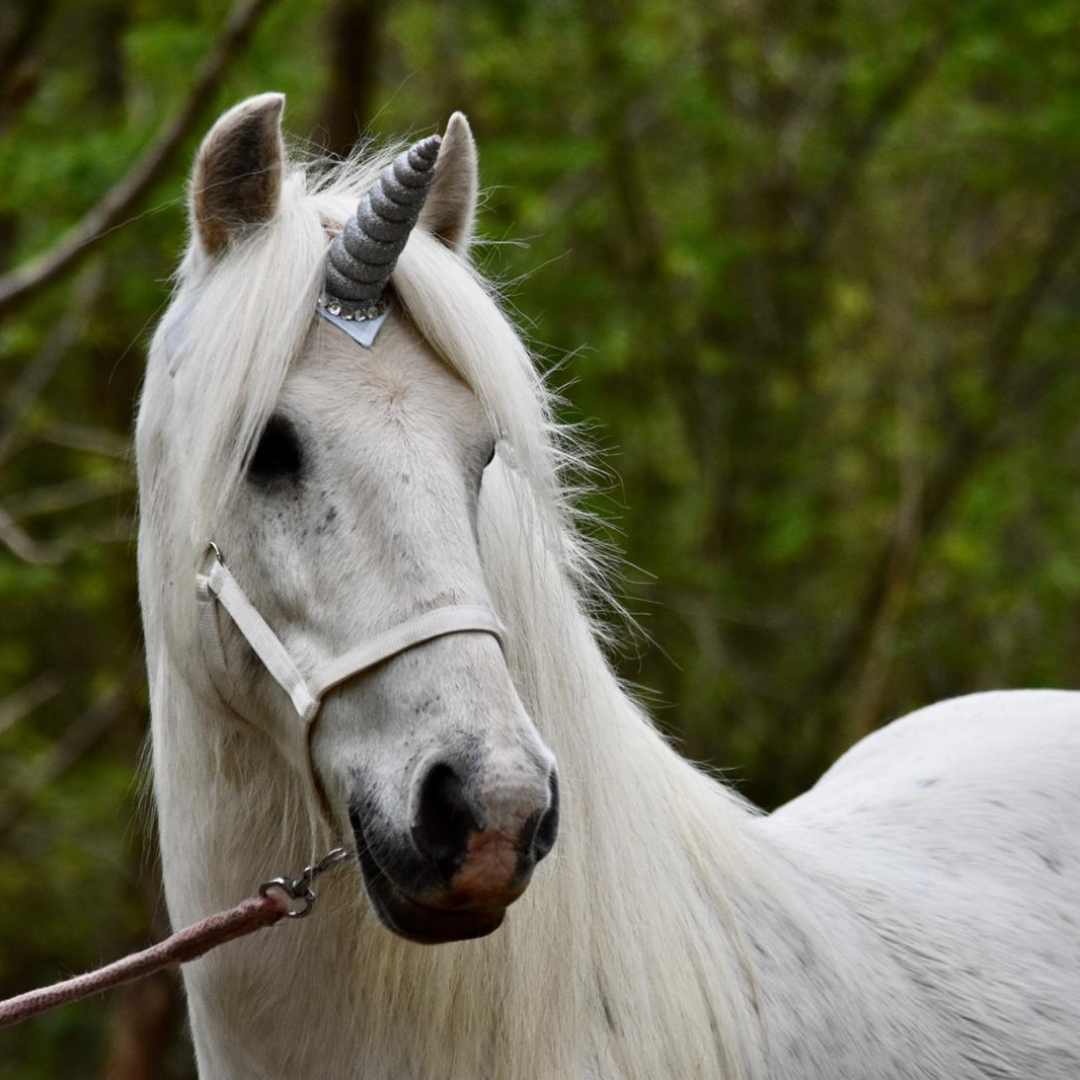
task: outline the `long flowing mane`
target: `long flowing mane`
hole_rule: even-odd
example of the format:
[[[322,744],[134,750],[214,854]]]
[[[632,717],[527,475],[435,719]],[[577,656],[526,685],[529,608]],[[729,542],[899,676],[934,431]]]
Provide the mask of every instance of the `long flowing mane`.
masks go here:
[[[594,1040],[587,1033],[598,1010],[605,1016],[610,1048],[590,1048],[593,1061],[613,1053],[622,1076],[652,1076],[671,1060],[695,1061],[713,1075],[748,1075],[761,1042],[747,950],[726,900],[732,881],[764,885],[763,863],[749,854],[741,832],[752,811],[732,790],[702,775],[672,752],[615,678],[601,651],[585,598],[598,585],[601,561],[574,527],[571,500],[560,477],[586,464],[554,419],[553,400],[526,347],[500,308],[495,287],[433,237],[417,228],[394,273],[393,289],[414,326],[475,393],[502,439],[501,464],[482,499],[480,533],[488,582],[498,611],[510,629],[508,658],[520,696],[560,761],[567,827],[553,858],[560,868],[557,890],[541,875],[501,934],[468,950],[450,946],[433,954],[384,942],[400,1015],[431,1009],[423,989],[439,968],[443,987],[476,977],[489,982],[492,953],[530,968],[528,986],[502,985],[500,1009],[521,1019],[540,1009],[557,1015],[522,1032],[508,1067],[517,1075],[555,1076],[581,1065],[559,1057]],[[324,332],[312,319],[327,246],[388,154],[342,164],[327,174],[296,162],[287,167],[278,217],[207,270],[192,249],[181,268],[174,302],[153,340],[147,400],[184,416],[181,470],[154,469],[162,448],[141,444],[140,457],[151,462],[143,486],[144,559],[159,559],[187,575],[244,468],[245,457],[309,334]],[[441,1003],[443,1024],[427,1024],[414,1038],[431,1040],[431,1061],[440,1060],[439,1041],[490,1023],[492,984],[484,994]],[[156,726],[177,696],[172,668],[152,648]],[[190,633],[196,613],[144,595],[147,623],[160,619]],[[283,829],[297,828],[304,817],[289,798],[273,805]],[[625,806],[639,805],[644,793],[649,803],[633,821],[615,820]],[[653,1034],[638,1029],[645,1011],[652,1016]],[[647,864],[636,865],[635,850],[651,852]],[[698,973],[690,986],[680,972]],[[554,1045],[550,1031],[566,1033]]]

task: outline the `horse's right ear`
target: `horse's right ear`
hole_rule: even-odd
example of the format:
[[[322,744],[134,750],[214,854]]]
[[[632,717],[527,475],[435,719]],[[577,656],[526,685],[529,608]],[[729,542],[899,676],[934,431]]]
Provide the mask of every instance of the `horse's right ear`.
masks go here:
[[[190,212],[193,232],[204,252],[213,258],[223,252],[234,239],[273,218],[279,207],[283,161],[281,119],[285,98],[281,93],[265,93],[245,100],[222,115],[205,138],[197,154],[190,190]]]

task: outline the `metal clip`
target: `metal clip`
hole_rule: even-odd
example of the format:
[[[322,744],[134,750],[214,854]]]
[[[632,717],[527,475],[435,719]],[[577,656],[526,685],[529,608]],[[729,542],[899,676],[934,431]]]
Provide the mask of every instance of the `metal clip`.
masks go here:
[[[316,896],[311,886],[318,877],[335,866],[348,857],[348,850],[342,846],[332,850],[312,865],[305,867],[300,876],[294,879],[279,877],[261,884],[258,891],[260,896],[266,896],[271,889],[277,888],[284,892],[290,900],[303,902],[303,907],[287,912],[287,918],[303,918],[309,915],[315,904]]]

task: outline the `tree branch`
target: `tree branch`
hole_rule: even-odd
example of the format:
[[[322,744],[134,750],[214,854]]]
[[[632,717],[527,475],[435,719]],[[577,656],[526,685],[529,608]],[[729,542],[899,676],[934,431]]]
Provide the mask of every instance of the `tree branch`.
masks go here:
[[[15,556],[32,565],[56,565],[85,550],[90,543],[130,543],[134,538],[134,531],[129,520],[116,520],[99,527],[78,529],[53,541],[43,542],[33,538],[0,504],[0,543],[7,547]],[[108,493],[99,492],[98,498]]]
[[[957,417],[935,468],[926,483],[916,534],[902,513],[897,515],[896,524],[879,551],[851,619],[836,640],[813,686],[819,700],[845,683],[853,671],[861,667],[877,626],[897,595],[911,583],[917,571],[919,546],[941,526],[956,496],[990,450],[1002,444],[996,415],[976,425]],[[1061,268],[1080,240],[1080,200],[1073,200],[1052,225],[1026,287],[1004,307],[987,342],[984,361],[990,398],[1000,401],[1007,398],[1025,333]]]
[[[57,695],[61,688],[61,682],[55,674],[47,672],[38,676],[24,686],[0,701],[0,735],[13,727],[26,716],[43,704]]]
[[[14,523],[21,525],[30,518],[66,512],[134,488],[134,477],[125,469],[118,468],[104,476],[80,476],[14,493],[3,502],[3,508]]]
[[[952,36],[952,24],[948,23],[920,48],[879,91],[862,121],[851,133],[843,149],[840,162],[822,196],[812,204],[807,236],[807,247],[812,251],[818,250],[824,245],[837,221],[846,207],[867,162],[890,128],[917,92],[931,77],[944,55]]]
[[[63,561],[65,554],[54,546],[40,543],[32,537],[14,521],[2,506],[0,506],[0,543],[4,544],[15,556],[32,565],[53,565]]]
[[[124,462],[130,461],[133,453],[132,445],[130,440],[106,428],[61,421],[46,422],[37,429],[35,443],[71,450],[81,451]]]
[[[30,55],[51,17],[56,0],[25,0],[19,7],[18,15],[14,19],[14,28],[0,47],[0,132],[8,125],[21,106],[32,98],[38,84],[37,73],[31,70]],[[9,5],[9,11],[17,5]]]
[[[122,716],[127,702],[126,688],[120,688],[93,705],[71,723],[56,743],[36,760],[31,767],[33,778],[24,788],[15,792],[0,807],[0,836],[6,835],[32,805],[39,794],[81,761]]]
[[[373,118],[373,99],[378,86],[380,62],[384,43],[383,23],[388,10],[386,0],[337,0],[326,14],[325,32],[329,62],[329,79],[322,110],[326,149],[335,156],[346,158]]]
[[[8,313],[38,290],[74,266],[99,244],[111,230],[123,222],[165,172],[175,154],[218,89],[230,63],[246,43],[258,21],[274,0],[240,0],[229,17],[221,34],[208,53],[186,99],[174,119],[167,123],[125,176],[118,181],[87,214],[51,248],[20,267],[0,277],[0,315]]]
[[[55,323],[36,356],[28,362],[7,396],[4,409],[0,414],[0,466],[12,456],[17,444],[20,427],[82,331],[86,314],[100,296],[104,282],[104,274],[99,267],[90,267],[79,280],[74,291],[74,303],[65,316]]]

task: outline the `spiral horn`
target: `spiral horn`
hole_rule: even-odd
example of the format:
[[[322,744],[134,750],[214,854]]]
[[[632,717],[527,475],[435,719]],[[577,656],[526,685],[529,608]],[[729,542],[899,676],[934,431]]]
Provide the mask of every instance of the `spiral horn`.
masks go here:
[[[442,137],[434,135],[415,143],[383,170],[376,184],[360,199],[356,213],[331,243],[326,267],[325,291],[328,302],[340,301],[342,306],[356,309],[357,317],[376,311],[397,261],[420,214],[434,177]]]

